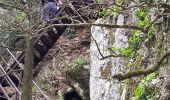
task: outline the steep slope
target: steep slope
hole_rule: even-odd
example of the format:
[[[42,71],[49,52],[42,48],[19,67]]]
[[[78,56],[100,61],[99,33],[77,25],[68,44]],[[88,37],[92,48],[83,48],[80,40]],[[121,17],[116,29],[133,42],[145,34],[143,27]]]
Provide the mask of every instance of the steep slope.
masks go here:
[[[58,94],[58,91],[62,91],[62,95],[69,87],[70,89],[70,84],[68,81],[67,77],[67,73],[69,73],[73,71],[75,71],[71,69],[75,69],[83,66],[89,69],[89,56],[90,38],[89,28],[83,28],[83,27],[79,29],[74,29],[76,30],[74,34],[71,37],[72,32],[69,31],[68,33],[61,36],[59,40],[56,42],[54,46],[45,57],[43,61],[37,66],[37,68],[41,68],[40,72],[36,78],[36,80],[40,85],[47,93],[51,98],[56,98]],[[88,87],[88,82],[87,85]]]

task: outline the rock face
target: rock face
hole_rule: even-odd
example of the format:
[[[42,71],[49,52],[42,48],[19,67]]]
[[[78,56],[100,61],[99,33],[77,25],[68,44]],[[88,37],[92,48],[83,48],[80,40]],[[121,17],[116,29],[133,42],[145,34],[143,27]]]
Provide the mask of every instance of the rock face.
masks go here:
[[[160,92],[161,92],[161,99],[159,100],[170,100],[170,72],[169,63],[166,68],[161,68],[164,70],[160,73],[162,73],[164,78],[165,78],[165,82],[164,80],[163,85]],[[169,27],[166,32],[162,33],[164,34],[164,41],[165,39],[164,44],[165,52],[168,52],[170,49],[169,50],[170,46],[170,38],[169,40],[170,36],[170,33],[169,35],[170,29]],[[168,62],[170,62],[170,57],[168,57]],[[170,5],[170,2],[167,3]]]
[[[97,26],[92,26],[91,30],[92,38],[90,50],[91,63],[90,76],[90,99],[93,100],[120,100],[121,96],[121,94],[120,83],[113,81],[115,80],[110,80],[112,75],[123,70],[124,64],[125,63],[124,59],[118,57],[116,58],[109,58],[101,60],[102,57],[98,49],[99,49],[103,56],[106,56],[112,54],[108,49],[109,47],[124,48],[128,47],[128,42],[127,44],[128,38],[127,40],[126,33],[127,31],[124,29],[119,29],[119,28],[115,30]],[[123,25],[125,20],[124,19],[124,15],[120,14],[118,17],[117,24],[119,25]],[[95,23],[107,23],[108,21],[102,19],[98,19]],[[98,47],[96,45],[97,43]]]
[[[7,10],[0,8],[0,14],[5,14],[3,13],[8,11]]]
[[[102,68],[108,64],[110,60],[109,59],[99,60],[101,59],[101,55],[100,55],[96,45],[94,41],[92,39],[90,50],[91,61],[90,78],[90,99],[93,100],[108,100],[114,97],[113,96],[111,93],[109,93],[111,90],[111,83],[108,81],[104,79],[102,79],[101,70]],[[91,32],[93,37],[96,41],[99,47],[102,54],[105,55],[110,53],[106,50],[107,49],[108,41],[107,35],[109,34],[109,30],[105,28],[103,28],[96,26],[94,28],[94,25],[91,29]],[[105,21],[101,19],[99,19],[95,22],[98,23],[102,23]],[[119,98],[119,94],[117,97]],[[116,94],[115,95],[116,97]]]

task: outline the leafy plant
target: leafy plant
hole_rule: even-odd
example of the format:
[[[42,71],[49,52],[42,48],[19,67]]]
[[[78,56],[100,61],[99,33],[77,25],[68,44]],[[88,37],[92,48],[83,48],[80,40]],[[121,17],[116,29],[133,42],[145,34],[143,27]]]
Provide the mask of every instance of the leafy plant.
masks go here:
[[[108,8],[102,8],[100,12],[99,11],[99,16],[104,18],[113,14],[112,10]]]
[[[101,0],[96,0],[96,3],[101,3]]]
[[[138,19],[139,21],[138,25],[142,27],[146,26],[149,22],[148,18],[147,17],[147,11],[143,9],[138,9],[140,10],[136,11],[135,15]]]
[[[138,41],[139,41],[140,37],[139,38],[140,34],[140,32],[141,31],[138,30],[134,31],[134,32],[131,37],[128,38],[128,41],[131,48],[133,48]]]
[[[87,61],[86,60],[82,58],[79,58],[75,60],[76,67],[77,66],[82,66],[87,64]]]
[[[62,94],[60,90],[59,93],[57,100],[64,100],[64,97],[63,92]]]
[[[138,44],[141,40],[140,39],[140,33],[142,33],[138,30],[134,31],[134,32],[131,37],[128,38],[129,47],[127,48],[122,48],[124,49],[120,48],[114,48],[113,46],[112,50],[115,52],[117,52],[127,57],[130,57],[134,51],[138,49]]]
[[[18,21],[22,22],[26,17],[27,16],[26,13],[25,13],[21,11],[17,10],[16,13],[16,17]]]
[[[115,1],[117,5],[113,5],[113,7],[111,8],[105,8],[103,7],[99,13],[99,16],[104,18],[109,16],[113,16],[116,12],[118,12],[122,10],[121,4],[122,6],[122,1],[121,0],[117,0]],[[99,1],[100,1],[101,0],[99,0]],[[118,5],[119,5],[119,6],[118,7]]]
[[[148,87],[149,83],[156,77],[156,73],[152,73],[148,75],[143,79],[142,80],[138,87],[136,88],[135,93],[136,100],[151,100],[152,96],[151,98],[151,94]]]
[[[87,61],[85,59],[81,58],[77,58],[75,61],[75,65],[73,69],[74,70],[77,72],[81,72],[84,68],[83,69],[83,65],[86,65],[87,63]]]
[[[34,85],[32,88],[32,92],[33,94],[37,92],[36,89],[36,87]]]
[[[155,29],[156,29],[154,25],[151,25],[148,30],[147,33],[144,33],[139,30],[137,30],[133,31],[133,33],[128,39],[129,46],[128,49],[131,49],[127,51],[131,51],[131,58],[135,60],[136,59],[137,51],[137,50],[141,49],[142,45],[141,47],[142,42],[146,40],[147,38],[147,41],[151,41],[154,42],[152,41],[155,35],[154,32],[155,34]],[[151,24],[150,23],[150,22],[148,18],[147,19],[148,11],[143,8],[142,9],[138,9],[135,14],[135,15],[137,19],[138,24],[137,22],[137,24],[141,27],[146,27]],[[152,42],[148,42],[150,43]]]
[[[116,48],[114,47],[113,46],[112,51],[120,53],[122,55],[127,56],[125,57],[130,57],[130,56],[132,53],[132,49],[128,47],[129,48],[122,48],[124,49],[120,48]]]
[[[43,89],[48,90],[50,89],[50,84],[48,83],[44,83],[42,86]]]

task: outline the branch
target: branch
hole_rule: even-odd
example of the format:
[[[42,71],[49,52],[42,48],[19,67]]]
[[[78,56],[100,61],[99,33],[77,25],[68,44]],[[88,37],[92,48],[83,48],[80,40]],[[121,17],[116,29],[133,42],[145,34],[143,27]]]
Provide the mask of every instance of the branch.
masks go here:
[[[100,59],[101,60],[112,57],[125,57],[125,55],[121,55],[117,54],[119,55],[109,55],[105,56]]]
[[[17,70],[12,70],[8,72],[7,73],[0,76],[0,78],[6,77],[8,75],[14,72],[18,72],[24,70],[22,69],[15,69]]]
[[[0,45],[0,47],[5,48],[7,48],[12,50],[21,51],[25,51],[23,49],[15,48],[7,46],[4,46]]]
[[[113,54],[105,56],[101,53],[99,46],[97,42],[94,38],[95,37],[91,36],[93,40],[94,41],[99,53],[102,58],[99,60],[101,60],[112,57],[126,57],[123,55],[111,55]]]
[[[128,29],[139,30],[143,32],[145,32],[145,29],[142,28],[137,26],[129,25],[122,25],[108,24],[102,24],[88,23],[79,23],[77,24],[53,24],[49,26],[39,29],[36,33],[38,33],[43,30],[51,28],[57,26],[73,26],[77,27],[86,26],[98,26],[112,28],[123,28]]]
[[[14,9],[13,8],[26,12],[25,13],[27,12],[23,9],[17,6],[15,6],[13,5],[0,2],[0,7],[2,7],[4,9],[10,10],[8,9],[10,8]]]
[[[96,40],[95,40],[93,36],[91,36],[96,45],[97,48],[99,53],[100,54],[103,59],[104,57],[104,56],[101,52]]]
[[[71,2],[67,1],[69,6],[70,6],[70,7],[78,16],[82,21],[83,22],[85,22],[79,13],[76,9],[72,4]]]
[[[151,26],[158,20],[163,16],[159,15],[157,16],[156,17],[151,23],[150,21],[150,23],[145,29],[147,32]]]
[[[150,68],[151,69],[145,70],[138,70],[130,72],[125,74],[119,73],[112,76],[113,79],[118,79],[119,81],[132,78],[133,77],[141,76],[142,75],[146,75],[154,72],[158,70],[159,69],[161,64],[162,64],[163,60],[169,56],[170,56],[170,51],[160,57],[160,59],[156,62],[157,63]]]
[[[162,8],[166,8],[170,9],[170,5],[165,3],[161,3],[160,5]]]

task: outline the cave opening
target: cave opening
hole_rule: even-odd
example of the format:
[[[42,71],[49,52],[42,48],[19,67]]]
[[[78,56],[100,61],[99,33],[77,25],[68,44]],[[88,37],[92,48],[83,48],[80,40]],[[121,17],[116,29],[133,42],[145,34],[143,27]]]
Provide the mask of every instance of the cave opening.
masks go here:
[[[81,98],[76,91],[72,90],[69,91],[65,93],[64,94],[64,100],[83,100]]]

